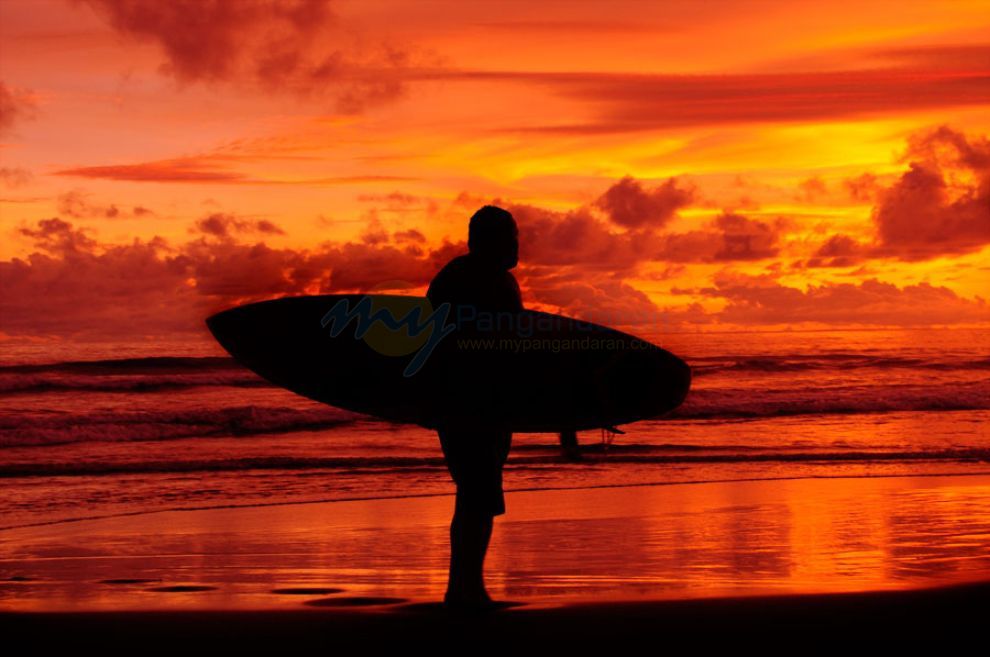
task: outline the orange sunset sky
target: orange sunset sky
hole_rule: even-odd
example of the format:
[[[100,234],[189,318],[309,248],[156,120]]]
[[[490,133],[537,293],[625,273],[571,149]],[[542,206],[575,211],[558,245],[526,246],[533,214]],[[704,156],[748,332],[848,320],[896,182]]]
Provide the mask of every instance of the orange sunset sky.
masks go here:
[[[494,202],[512,211],[520,227],[521,263],[515,271],[526,305],[632,328],[686,330],[987,324],[990,232],[990,2],[980,1],[640,2],[149,0],[0,0],[0,327],[1,335],[59,339],[87,336],[205,335],[202,317],[229,305],[284,295],[376,290],[421,293],[438,267],[465,248],[467,218],[481,205]]]

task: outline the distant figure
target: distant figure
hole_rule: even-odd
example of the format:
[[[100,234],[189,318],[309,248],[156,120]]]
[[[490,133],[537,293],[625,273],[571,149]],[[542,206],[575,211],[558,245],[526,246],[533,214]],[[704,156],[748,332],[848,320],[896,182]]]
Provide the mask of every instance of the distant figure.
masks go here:
[[[497,407],[492,409],[490,390],[504,383],[494,371],[478,388],[469,390],[459,381],[449,382],[446,390],[448,410],[437,424],[438,435],[447,466],[456,486],[455,508],[450,528],[450,560],[448,585],[443,603],[449,608],[489,609],[495,606],[485,588],[483,574],[484,562],[493,527],[494,516],[506,513],[501,472],[510,450],[512,433],[500,420]],[[445,302],[451,303],[453,315],[458,305],[474,306],[477,312],[522,311],[520,287],[510,271],[518,263],[518,229],[510,212],[487,204],[472,216],[469,223],[468,253],[454,258],[432,279],[427,294],[434,308]],[[483,354],[461,354],[460,358],[470,358],[475,366],[484,367],[492,361]]]

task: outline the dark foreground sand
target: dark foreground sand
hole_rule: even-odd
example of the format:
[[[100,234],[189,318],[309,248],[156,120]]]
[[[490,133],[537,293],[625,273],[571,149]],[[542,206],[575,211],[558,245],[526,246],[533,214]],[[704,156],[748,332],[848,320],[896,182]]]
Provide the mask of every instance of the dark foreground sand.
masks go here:
[[[966,637],[981,641],[990,609],[990,581],[911,591],[797,595],[708,599],[570,604],[551,608],[519,606],[477,616],[454,615],[435,603],[416,603],[378,612],[365,609],[321,609],[254,611],[191,611],[0,613],[0,630],[6,644],[24,646],[17,654],[62,650],[98,649],[102,653],[143,654],[162,651],[185,653],[221,649],[225,654],[260,651],[284,653],[317,650],[323,654],[360,654],[366,650],[486,653],[496,648],[612,654],[636,647],[639,653],[681,653],[710,650],[804,654],[821,650],[850,650],[869,644],[888,647],[944,643],[945,652],[952,654],[951,644]]]

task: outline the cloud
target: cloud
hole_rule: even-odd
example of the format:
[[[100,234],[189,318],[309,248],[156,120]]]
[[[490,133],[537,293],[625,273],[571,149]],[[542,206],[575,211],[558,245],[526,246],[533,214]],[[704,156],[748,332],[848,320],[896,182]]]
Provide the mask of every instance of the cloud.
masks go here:
[[[37,231],[38,249],[26,258],[0,262],[0,330],[12,335],[57,336],[85,335],[102,338],[123,337],[136,338],[145,335],[171,335],[197,331],[196,320],[207,309],[195,288],[187,284],[188,268],[183,256],[170,254],[160,238],[146,242],[136,239],[132,244],[101,248],[93,240],[80,244],[78,231],[57,219],[50,219],[48,226]]]
[[[16,188],[24,186],[31,182],[33,176],[29,170],[18,167],[0,167],[0,179],[6,187],[12,188]]]
[[[229,238],[235,233],[241,233],[254,232],[271,235],[285,235],[285,231],[268,220],[260,220],[254,221],[239,219],[231,215],[222,213],[214,213],[196,221],[190,230],[221,238]]]
[[[712,258],[716,261],[745,260],[757,260],[771,257],[777,254],[776,242],[778,237],[778,232],[776,228],[764,222],[751,219],[739,214],[728,212],[724,212],[714,220],[714,227],[721,232],[722,245]]]
[[[202,331],[202,318],[224,307],[277,296],[423,287],[448,260],[467,251],[464,241],[428,243],[422,231],[412,227],[393,232],[373,221],[358,240],[325,243],[311,249],[276,248],[257,239],[274,232],[260,222],[213,212],[192,223],[193,239],[176,245],[160,237],[119,245],[102,244],[90,231],[57,217],[19,228],[19,234],[31,240],[35,249],[26,257],[0,262],[0,329],[9,334],[122,336]],[[531,307],[551,306],[588,319],[626,319],[656,315],[657,309],[646,295],[621,279],[623,258],[641,261],[648,254],[639,250],[644,242],[624,233],[611,233],[607,222],[586,212],[558,213],[531,207],[512,206],[532,237],[543,235],[547,240],[534,239],[540,250],[516,272],[524,286],[525,303]],[[603,265],[602,240],[612,242],[611,267]]]
[[[385,194],[359,194],[356,200],[364,202],[386,202],[401,207],[418,205],[421,201],[420,197],[407,193],[395,191]]]
[[[647,262],[721,262],[758,260],[776,255],[780,224],[754,220],[736,213],[724,211],[701,230],[684,233],[664,233],[661,228],[663,221],[650,221],[654,217],[664,217],[663,212],[673,212],[669,199],[680,194],[671,181],[647,193],[639,183],[627,177],[589,205],[561,212],[524,204],[501,204],[498,199],[490,202],[504,207],[512,213],[520,227],[520,264],[516,272],[524,291],[524,303],[559,308],[562,312],[592,321],[626,325],[663,323],[670,319],[670,314],[657,307],[646,294],[624,279],[639,276],[640,266]],[[609,196],[610,191],[624,200],[633,197],[633,203],[599,202]],[[633,227],[616,231],[616,211]],[[599,218],[592,209],[601,209],[610,220]],[[661,208],[661,214],[650,214],[650,208]],[[696,318],[700,311],[696,309],[687,314]]]
[[[711,262],[752,261],[776,256],[779,251],[777,245],[784,220],[778,220],[773,224],[753,219],[732,211],[724,211],[703,229],[681,233],[668,233],[661,236],[658,251],[654,254],[654,259],[675,262]]]
[[[984,137],[968,138],[963,134],[943,125],[911,136],[905,157],[909,162],[909,169],[890,187],[881,191],[872,216],[878,232],[877,254],[895,256],[905,260],[919,260],[947,254],[959,254],[974,251],[990,243],[990,142]]]
[[[564,314],[585,320],[615,326],[656,323],[663,316],[661,309],[654,304],[646,294],[620,279],[603,272],[594,272],[589,275],[576,272],[566,272],[542,276],[525,277],[526,288],[524,304],[532,306],[534,302],[555,309],[559,308]]]
[[[419,79],[485,80],[516,82],[545,88],[592,109],[594,114],[586,123],[542,124],[501,128],[497,131],[563,134],[599,134],[734,123],[798,121],[811,122],[870,115],[899,114],[911,111],[981,105],[990,102],[990,79],[982,63],[990,57],[990,46],[979,45],[952,49],[918,49],[895,59],[895,64],[882,68],[778,73],[634,74],[600,72],[541,72],[446,70],[417,73]]]
[[[554,211],[527,204],[508,203],[503,206],[515,216],[521,232],[520,259],[526,266],[541,267],[579,266],[587,271],[600,270],[628,273],[646,261],[704,262],[752,261],[774,256],[778,253],[777,243],[783,219],[770,223],[749,218],[731,211],[724,211],[699,230],[682,233],[666,233],[660,229],[686,197],[686,192],[676,187],[672,179],[652,190],[644,190],[639,182],[626,176],[591,203],[568,211]],[[599,217],[594,210],[602,210],[608,221]],[[612,226],[624,222],[625,231]],[[501,205],[496,198],[491,203]]]
[[[204,316],[231,305],[285,295],[424,287],[449,258],[467,251],[464,241],[432,241],[403,214],[398,228],[381,218],[375,206],[362,215],[364,230],[358,238],[344,242],[326,242],[309,249],[275,248],[269,237],[285,233],[272,222],[210,211],[191,223],[189,242],[175,243],[156,237],[121,245],[103,244],[92,231],[73,224],[70,220],[124,215],[117,205],[97,202],[81,191],[59,196],[59,215],[16,230],[34,244],[30,255],[0,263],[0,329],[8,333],[117,335],[201,331]],[[636,283],[648,263],[663,263],[680,278],[694,272],[690,263],[723,264],[754,263],[779,256],[792,223],[785,217],[763,218],[724,207],[715,217],[699,219],[693,230],[670,231],[671,222],[681,208],[695,202],[695,189],[672,177],[653,186],[626,175],[584,205],[564,211],[461,193],[442,214],[461,213],[465,221],[481,204],[498,204],[513,213],[520,227],[520,264],[515,271],[523,290],[525,304],[619,326],[658,321],[711,322],[745,326],[788,324],[914,325],[988,321],[986,302],[961,298],[949,289],[925,283],[900,287],[874,280],[843,284],[826,283],[801,289],[779,283],[780,262],[764,268],[766,276],[746,276],[726,270],[691,293],[699,298],[686,307],[660,308]],[[909,259],[967,252],[986,243],[978,229],[987,216],[975,205],[987,198],[990,151],[986,139],[969,137],[943,126],[911,136],[903,158],[908,169],[894,178],[856,178],[875,200],[876,239],[867,242],[846,234],[819,235],[814,255],[800,267],[848,267],[879,257]],[[233,184],[260,182],[225,170],[224,154],[149,162],[117,176],[157,170],[159,176],[226,173]],[[385,204],[383,211],[414,209],[431,216],[437,210],[433,200],[397,192],[362,195],[360,201]],[[823,188],[810,178],[803,192],[815,195]],[[135,217],[151,211],[137,205],[129,213]]]
[[[648,297],[625,279],[639,277],[642,264],[649,262],[720,262],[753,261],[771,257],[778,253],[777,241],[785,221],[780,219],[770,223],[749,218],[735,212],[725,211],[706,223],[702,229],[681,233],[664,232],[663,224],[688,196],[672,180],[647,191],[637,180],[625,177],[592,202],[568,211],[555,211],[527,204],[503,203],[499,200],[475,199],[472,205],[487,203],[503,206],[512,213],[520,228],[520,263],[515,272],[524,291],[524,303],[550,307],[587,319],[627,325],[664,322],[670,319]],[[696,318],[700,311],[696,309],[687,314]]]
[[[377,175],[358,175],[289,180],[273,180],[254,178],[224,167],[229,156],[220,153],[189,157],[175,158],[131,164],[77,167],[55,171],[55,175],[137,182],[274,185],[326,185],[415,181],[414,177]]]
[[[806,203],[813,203],[818,199],[827,195],[828,191],[826,184],[820,177],[814,176],[801,181],[798,186],[798,189],[794,196],[795,200]]]
[[[503,206],[513,214],[520,229],[520,261],[531,267],[581,266],[585,271],[602,270],[613,272],[627,272],[654,255],[651,246],[658,242],[651,232],[640,234],[629,231],[616,231],[605,221],[595,216],[587,205],[563,213],[525,204],[508,203]],[[493,203],[501,206],[497,198]]]
[[[400,242],[405,242],[426,243],[426,238],[420,230],[412,229],[408,229],[410,230],[399,231],[394,234],[395,239]]]
[[[105,205],[92,202],[90,194],[82,190],[74,189],[57,196],[57,207],[60,215],[76,218],[97,218],[114,219],[141,218],[156,214],[154,212],[141,206],[135,206],[129,211],[121,208],[116,204]]]
[[[849,196],[853,200],[863,202],[869,202],[874,200],[876,195],[880,188],[878,177],[874,174],[867,172],[855,177],[844,179],[843,184]]]
[[[55,254],[73,254],[91,251],[96,245],[96,241],[85,234],[85,229],[74,229],[72,224],[57,217],[39,220],[36,228],[22,227],[17,232],[32,239],[36,247],[43,251]]]
[[[806,262],[807,267],[848,267],[861,263],[865,258],[869,249],[847,235],[837,234],[828,238],[816,251],[813,257]]]
[[[831,235],[809,261],[808,266],[848,266],[869,258],[894,258],[906,261],[918,261],[944,256],[960,255],[980,250],[990,243],[990,140],[982,136],[968,137],[944,124],[910,134],[902,159],[909,167],[888,186],[879,184],[875,175],[867,174],[845,181],[853,196],[861,200],[876,199],[870,217],[876,233],[871,243],[860,243],[846,234]]]
[[[990,321],[990,308],[983,299],[970,300],[960,297],[949,288],[923,283],[902,287],[872,279],[856,283],[828,283],[808,286],[807,291],[782,285],[770,276],[749,276],[726,272],[715,277],[715,286],[701,291],[707,296],[727,300],[727,306],[715,315],[720,322],[745,325],[765,325],[815,323],[838,325],[879,325],[920,326]]]
[[[425,286],[435,272],[452,256],[467,250],[464,244],[444,242],[430,249],[407,250],[409,234],[399,239],[389,235],[386,242],[373,245],[359,242],[327,243],[315,249],[274,248],[261,241],[245,242],[240,236],[252,232],[264,237],[273,227],[265,222],[249,222],[224,215],[210,215],[195,223],[202,235],[182,244],[172,244],[160,237],[117,245],[101,243],[86,230],[55,216],[18,229],[18,234],[30,240],[34,249],[28,256],[0,262],[0,330],[9,334],[116,337],[189,333],[205,334],[204,317],[232,305],[281,296],[369,290],[393,280],[412,287]]]
[[[54,171],[56,175],[141,182],[171,182],[242,183],[247,182],[247,177],[239,173],[215,168],[216,165],[207,158],[178,158],[133,164],[80,167]]]
[[[13,90],[0,80],[0,135],[5,135],[10,133],[15,123],[23,119],[29,119],[36,117],[37,105],[30,95],[22,90]]]
[[[257,62],[260,68],[273,59],[281,59],[285,68],[291,68],[291,58],[300,56],[299,45],[291,46],[293,40],[300,44],[307,44],[329,24],[331,17],[328,0],[303,0],[299,2],[272,2],[264,0],[215,0],[208,2],[196,0],[172,0],[167,3],[147,2],[143,0],[84,0],[108,19],[112,27],[122,33],[154,40],[161,46],[167,57],[165,71],[183,80],[224,79],[234,75],[241,59],[258,45],[259,32],[269,31],[282,34],[265,37],[262,42],[270,48],[259,52]]]
[[[384,194],[360,194],[356,197],[358,201],[383,204],[380,209],[387,212],[400,213],[418,212],[424,210],[429,214],[434,214],[438,211],[439,205],[435,198],[423,197],[397,191]]]
[[[603,210],[613,223],[629,228],[639,228],[644,226],[661,227],[673,219],[677,210],[690,204],[695,198],[694,186],[678,187],[678,181],[672,177],[660,185],[648,190],[643,188],[642,184],[630,176],[626,176],[613,185],[595,201],[594,205]]]
[[[167,2],[147,2],[143,0],[74,0],[87,5],[107,21],[111,28],[128,38],[157,44],[165,57],[159,71],[183,85],[198,83],[245,83],[270,93],[284,91],[303,97],[331,95],[339,112],[351,114],[404,96],[406,89],[401,73],[412,62],[412,52],[389,42],[370,49],[351,31],[339,25],[330,0],[171,0]]]

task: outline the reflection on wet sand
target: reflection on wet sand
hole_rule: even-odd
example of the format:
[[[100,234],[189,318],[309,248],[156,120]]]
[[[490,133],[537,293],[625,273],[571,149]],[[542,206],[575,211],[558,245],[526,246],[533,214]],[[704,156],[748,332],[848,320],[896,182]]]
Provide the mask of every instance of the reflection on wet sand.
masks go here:
[[[508,515],[499,518],[485,567],[493,596],[536,604],[611,599],[708,597],[740,594],[833,592],[909,588],[990,577],[990,476],[949,476],[775,480],[508,493]],[[208,608],[283,608],[301,605],[340,606],[439,600],[446,581],[448,519],[452,497],[433,497],[158,513],[0,531],[0,608],[18,610]]]

